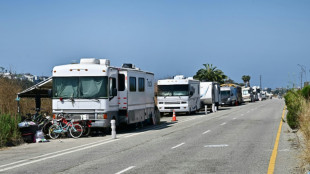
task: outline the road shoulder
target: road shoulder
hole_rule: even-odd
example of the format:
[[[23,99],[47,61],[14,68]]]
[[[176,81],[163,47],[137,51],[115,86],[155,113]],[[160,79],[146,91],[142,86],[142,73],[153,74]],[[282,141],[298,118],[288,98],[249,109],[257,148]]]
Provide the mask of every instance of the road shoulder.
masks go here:
[[[290,128],[287,123],[286,118],[286,114],[285,116],[282,128],[281,133],[278,150],[278,155],[276,161],[275,169],[274,173],[277,174],[286,174],[284,173],[291,174],[298,174],[303,173],[303,169],[301,167],[301,163],[300,156],[302,152],[300,143],[300,139],[297,133]]]

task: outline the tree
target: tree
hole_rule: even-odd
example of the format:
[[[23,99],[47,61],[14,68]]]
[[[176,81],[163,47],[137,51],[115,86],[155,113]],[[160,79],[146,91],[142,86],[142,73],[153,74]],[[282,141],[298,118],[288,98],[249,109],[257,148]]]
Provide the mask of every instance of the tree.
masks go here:
[[[203,64],[204,68],[201,69],[197,71],[196,76],[195,74],[194,79],[196,79],[202,81],[211,81],[220,82],[218,83],[223,84],[225,79],[227,79],[227,77],[228,76],[224,75],[223,71],[220,70],[216,67],[211,64]]]
[[[244,75],[243,74],[242,79],[246,85],[246,86],[250,86],[250,82],[249,84],[251,77],[248,75]]]
[[[226,78],[228,79],[224,80],[224,83],[227,84],[236,84],[236,82],[230,78]]]

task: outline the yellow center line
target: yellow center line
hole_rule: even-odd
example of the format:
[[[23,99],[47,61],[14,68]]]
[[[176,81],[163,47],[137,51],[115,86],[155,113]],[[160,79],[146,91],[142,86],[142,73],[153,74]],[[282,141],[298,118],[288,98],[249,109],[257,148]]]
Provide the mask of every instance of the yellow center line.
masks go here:
[[[280,122],[278,130],[276,139],[272,153],[270,160],[267,174],[273,174],[274,172],[275,165],[277,154],[278,148],[282,127],[283,122],[282,121],[284,118],[286,107],[286,105],[283,110],[282,117],[282,118]]]

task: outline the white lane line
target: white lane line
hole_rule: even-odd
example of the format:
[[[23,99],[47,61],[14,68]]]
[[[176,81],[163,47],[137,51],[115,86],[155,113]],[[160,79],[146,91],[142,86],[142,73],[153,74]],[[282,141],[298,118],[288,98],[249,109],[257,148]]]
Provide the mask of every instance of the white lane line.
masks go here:
[[[138,135],[145,133],[146,132],[139,132],[141,133],[136,133],[123,137],[126,138],[127,138]]]
[[[226,124],[226,122],[225,122],[219,125],[221,125],[222,126]]]
[[[244,116],[244,114],[241,114],[241,116]]]
[[[60,154],[58,153],[66,152],[72,150],[81,148],[86,146],[90,146],[91,145],[100,143],[109,141],[112,139],[107,139],[99,141],[86,144],[70,148],[54,152],[45,154],[43,155],[38,156],[29,158],[24,160],[21,160],[14,162],[8,164],[0,165],[0,168],[12,165],[19,163],[21,163],[32,160],[55,154]],[[117,137],[119,137],[119,138],[124,136],[125,135],[121,135]]]
[[[238,118],[233,118],[233,120],[237,119]]]
[[[230,146],[226,144],[221,144],[219,145],[207,145],[203,147],[205,147],[212,148],[222,147],[226,147]]]
[[[134,166],[130,166],[132,167],[129,167],[117,173],[114,174],[121,174],[134,168],[136,167]]]
[[[16,165],[12,167],[9,167],[0,169],[0,173],[1,172],[9,170],[20,167],[34,163],[41,162],[44,160],[45,160],[49,159],[54,158],[68,154],[73,153],[80,151],[82,151],[88,149],[105,144],[113,142],[118,140],[120,139],[114,139],[109,141],[108,141],[97,144],[92,145],[85,147],[77,149],[70,151],[63,152],[59,154],[48,156],[44,158],[42,158],[35,160],[31,161]],[[7,165],[9,165],[8,163]]]
[[[201,134],[205,134],[211,131],[209,130],[206,131]]]
[[[174,149],[181,146],[185,144],[186,143],[182,143],[180,144],[175,146],[170,149]]]
[[[191,118],[179,121],[178,123],[186,122],[192,120],[197,119],[197,117],[193,117],[195,118]]]

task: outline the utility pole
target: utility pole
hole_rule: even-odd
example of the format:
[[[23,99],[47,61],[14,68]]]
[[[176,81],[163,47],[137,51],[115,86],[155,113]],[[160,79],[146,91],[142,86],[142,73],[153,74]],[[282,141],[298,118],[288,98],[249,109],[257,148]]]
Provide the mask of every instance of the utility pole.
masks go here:
[[[301,74],[301,83],[300,87],[302,90],[302,76],[303,72],[299,73]]]
[[[262,77],[260,74],[260,89],[262,89],[262,79],[261,81]]]

